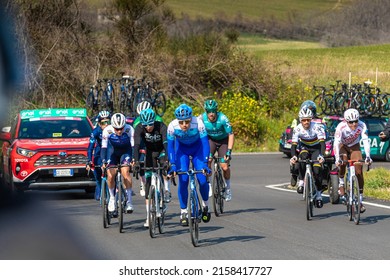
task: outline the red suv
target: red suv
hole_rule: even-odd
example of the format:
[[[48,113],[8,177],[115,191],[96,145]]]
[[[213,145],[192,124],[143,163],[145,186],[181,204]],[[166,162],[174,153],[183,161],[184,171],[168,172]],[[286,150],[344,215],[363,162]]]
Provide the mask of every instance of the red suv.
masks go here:
[[[13,126],[1,130],[0,135],[0,141],[2,141],[1,171],[3,183],[14,192],[22,192],[29,189],[61,190],[68,189],[85,189],[87,193],[94,192],[96,184],[93,178],[92,174],[88,174],[85,168],[87,161],[87,151],[90,137],[93,127],[84,108],[73,108],[71,109],[52,109],[24,110],[19,113]]]

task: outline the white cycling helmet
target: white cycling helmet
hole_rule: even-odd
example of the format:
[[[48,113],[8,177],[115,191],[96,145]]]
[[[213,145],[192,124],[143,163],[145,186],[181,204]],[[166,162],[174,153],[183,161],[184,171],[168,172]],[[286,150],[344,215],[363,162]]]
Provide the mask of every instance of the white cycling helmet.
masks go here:
[[[313,114],[312,110],[311,110],[307,107],[303,107],[299,112],[299,118],[300,120],[305,119],[311,119],[313,118]]]
[[[124,127],[126,123],[126,117],[121,113],[117,113],[113,115],[111,119],[111,124],[113,128],[120,129]]]
[[[356,109],[350,108],[352,109],[347,109],[344,113],[344,119],[349,122],[350,121],[355,121],[359,120],[359,113]]]
[[[140,102],[137,106],[137,113],[140,114],[143,110],[151,108],[151,103],[148,101],[144,101]]]

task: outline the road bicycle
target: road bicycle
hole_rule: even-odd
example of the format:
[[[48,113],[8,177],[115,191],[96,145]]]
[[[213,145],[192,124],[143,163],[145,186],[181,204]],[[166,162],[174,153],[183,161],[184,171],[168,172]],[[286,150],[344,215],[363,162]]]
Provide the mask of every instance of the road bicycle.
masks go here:
[[[136,91],[134,98],[133,105],[133,109],[135,113],[138,104],[143,101],[147,101],[151,103],[151,106],[158,116],[162,117],[166,110],[166,99],[165,95],[162,91],[155,89],[155,82],[145,82],[143,77],[142,79],[137,80]]]
[[[218,157],[214,155],[212,158],[214,162],[213,175],[212,183],[213,199],[213,207],[215,216],[219,216],[224,213],[224,203],[226,191],[226,184],[225,179],[223,175],[223,171],[220,165],[221,161],[223,162],[224,158],[222,157]]]
[[[151,184],[149,189],[148,198],[148,206],[149,212],[148,216],[149,226],[149,233],[152,238],[156,237],[156,228],[158,228],[160,234],[164,233],[165,218],[166,208],[164,196],[164,190],[162,170],[166,170],[167,167],[161,166],[158,156],[156,159],[157,167],[139,167],[144,170],[152,172],[151,177]],[[137,180],[138,178],[138,170],[136,173]]]
[[[104,168],[102,178],[101,190],[101,194],[103,213],[103,225],[106,229],[111,223],[111,218],[118,216],[119,232],[122,233],[124,228],[124,216],[127,203],[127,196],[125,187],[123,183],[121,171],[121,167],[129,167],[129,164],[116,164],[118,165],[109,166]],[[107,169],[112,169],[114,168],[116,169],[115,180],[115,197],[117,205],[117,209],[116,212],[112,212],[108,211],[108,205],[110,196],[107,181]]]
[[[97,82],[98,86],[95,84],[90,86],[90,88],[86,98],[86,107],[91,111],[91,115],[96,115],[99,111],[101,100],[103,93],[103,89],[101,84],[102,82],[102,80],[98,79]]]
[[[363,160],[340,160],[347,164],[346,189],[346,204],[349,221],[353,220],[356,225],[358,225],[360,221],[361,207],[362,202],[361,200],[359,183],[355,171],[355,164],[362,164],[366,162]],[[368,165],[368,171],[370,166]]]
[[[103,92],[102,101],[102,108],[103,110],[107,110],[112,113],[114,112],[114,102],[113,102],[115,94],[114,83],[117,81],[114,79],[103,79],[103,80],[106,84],[106,86]]]
[[[200,199],[197,186],[198,186],[198,182],[196,179],[196,174],[203,173],[204,175],[204,170],[195,170],[191,168],[187,171],[181,171],[175,172],[179,175],[188,174],[190,182],[189,183],[189,197],[187,205],[187,210],[189,223],[189,227],[191,238],[192,243],[194,247],[197,247],[199,243],[199,225],[202,219],[202,210],[201,199]]]
[[[297,162],[306,164],[306,169],[304,179],[304,184],[303,197],[306,203],[305,202],[306,208],[305,206],[306,218],[307,220],[311,220],[312,217],[314,217],[313,213],[313,209],[315,205],[316,192],[317,192],[314,182],[314,180],[312,168],[312,164],[315,163],[319,163],[319,161],[315,160],[308,159],[302,160],[304,159],[299,159]]]
[[[119,103],[120,112],[121,112],[126,115],[133,117],[135,116],[135,111],[133,111],[134,93],[135,89],[134,86],[134,82],[135,78],[133,78],[127,75],[123,75],[121,81],[121,87],[120,85],[121,93]]]

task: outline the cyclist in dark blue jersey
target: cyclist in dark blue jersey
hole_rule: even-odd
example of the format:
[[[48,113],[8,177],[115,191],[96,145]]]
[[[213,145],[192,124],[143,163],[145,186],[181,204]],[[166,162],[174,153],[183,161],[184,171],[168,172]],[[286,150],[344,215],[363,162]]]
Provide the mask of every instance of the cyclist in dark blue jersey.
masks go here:
[[[90,138],[90,142],[88,148],[88,162],[86,168],[88,171],[94,166],[100,166],[102,162],[101,161],[101,151],[102,137],[103,129],[109,125],[110,121],[110,113],[107,111],[100,111],[97,118],[98,123],[92,132]],[[96,181],[95,198],[96,200],[100,200],[102,172],[101,168],[94,168],[94,176]]]
[[[115,165],[119,164],[129,165],[121,168],[121,172],[126,190],[128,201],[127,200],[126,211],[128,213],[132,213],[134,209],[132,202],[132,180],[130,175],[130,164],[132,157],[132,148],[134,145],[134,129],[128,124],[126,124],[126,117],[120,113],[115,113],[111,119],[111,125],[108,125],[103,131],[102,149],[101,150],[102,163],[104,168],[110,165]],[[109,212],[114,212],[116,207],[115,198],[115,177],[116,169],[111,168],[107,172],[107,183],[109,188],[110,196],[108,207]],[[112,151],[110,155],[107,151],[107,148],[110,143]]]

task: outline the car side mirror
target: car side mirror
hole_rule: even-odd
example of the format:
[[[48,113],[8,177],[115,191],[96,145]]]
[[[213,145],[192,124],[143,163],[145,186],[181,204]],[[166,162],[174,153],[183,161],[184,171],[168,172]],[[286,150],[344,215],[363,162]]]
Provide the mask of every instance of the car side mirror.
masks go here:
[[[5,141],[10,141],[11,139],[11,135],[10,130],[11,132],[11,127],[9,126],[5,127],[3,127],[0,132],[0,140]]]

